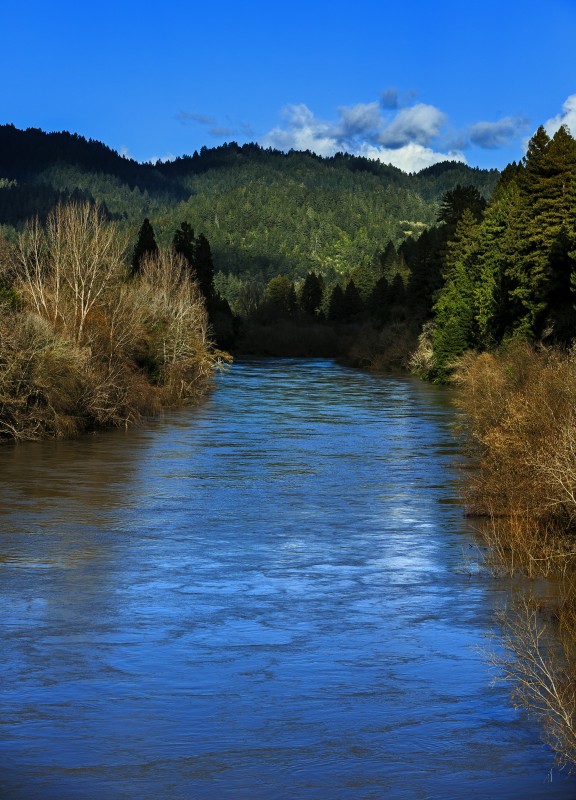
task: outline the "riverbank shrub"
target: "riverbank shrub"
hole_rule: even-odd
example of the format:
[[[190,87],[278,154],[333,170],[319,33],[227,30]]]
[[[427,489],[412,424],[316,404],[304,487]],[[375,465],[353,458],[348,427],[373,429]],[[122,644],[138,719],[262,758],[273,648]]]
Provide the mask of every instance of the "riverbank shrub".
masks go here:
[[[576,350],[561,351],[553,348],[535,347],[523,342],[515,342],[494,353],[468,354],[460,360],[454,379],[457,389],[457,403],[465,418],[479,466],[471,493],[472,507],[499,517],[521,513],[534,520],[537,525],[554,526],[571,536],[576,530]]]
[[[199,399],[208,388],[216,366],[228,357],[212,346],[204,300],[182,257],[171,250],[162,250],[146,260],[139,275],[130,279],[126,238],[92,204],[59,206],[42,226],[36,221],[28,224],[19,237],[18,246],[3,258],[2,273],[13,275],[9,298],[0,298],[0,438],[17,440],[70,436],[89,429],[129,424],[169,406]]]
[[[457,388],[457,400],[474,457],[472,470],[467,470],[469,509],[482,517],[477,526],[487,545],[486,563],[498,574],[550,580],[550,590],[537,598],[515,588],[515,599],[498,617],[500,648],[489,656],[501,676],[511,683],[515,702],[537,716],[560,765],[576,770],[576,351],[537,347],[516,340],[494,353],[467,353],[460,361],[453,378]]]

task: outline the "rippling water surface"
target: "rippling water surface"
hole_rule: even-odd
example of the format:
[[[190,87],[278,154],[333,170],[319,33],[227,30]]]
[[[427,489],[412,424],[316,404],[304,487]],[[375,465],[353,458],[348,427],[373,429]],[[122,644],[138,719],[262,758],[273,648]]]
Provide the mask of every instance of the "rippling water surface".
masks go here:
[[[80,800],[130,798],[153,800],[414,798],[574,798],[576,780],[549,774],[552,756],[539,741],[537,728],[511,707],[506,689],[491,687],[491,673],[475,649],[488,631],[499,588],[488,576],[468,566],[472,541],[455,496],[450,408],[442,391],[405,378],[369,377],[325,361],[268,360],[237,363],[202,408],[171,415],[142,429],[101,435],[74,442],[29,444],[1,450],[0,564],[1,638],[0,797],[18,800]]]

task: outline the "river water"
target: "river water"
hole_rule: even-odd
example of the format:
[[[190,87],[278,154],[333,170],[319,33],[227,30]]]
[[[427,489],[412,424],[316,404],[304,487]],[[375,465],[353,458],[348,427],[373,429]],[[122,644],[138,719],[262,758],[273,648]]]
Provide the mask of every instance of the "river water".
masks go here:
[[[541,744],[536,725],[511,707],[507,688],[491,686],[492,673],[476,649],[492,626],[493,607],[502,600],[503,587],[475,566],[474,542],[457,499],[454,462],[457,456],[449,427],[453,417],[445,391],[405,378],[369,376],[323,361],[264,360],[236,363],[203,407],[176,413],[136,430],[101,434],[73,442],[43,442],[4,448],[1,453],[0,562],[1,640],[0,797],[12,800],[218,800],[222,798],[336,800],[367,798],[575,798],[576,780],[550,771],[553,755]]]

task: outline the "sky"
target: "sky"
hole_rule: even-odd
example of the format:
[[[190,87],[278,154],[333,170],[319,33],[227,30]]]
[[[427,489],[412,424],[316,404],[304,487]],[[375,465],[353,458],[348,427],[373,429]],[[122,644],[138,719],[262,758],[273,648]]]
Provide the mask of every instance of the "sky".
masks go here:
[[[381,160],[411,173],[448,158],[483,168],[500,168],[523,157],[528,139],[541,124],[551,133],[564,123],[576,134],[576,0],[483,0],[479,2],[420,2],[292,0],[284,3],[228,2],[101,0],[97,3],[0,0],[3,39],[0,49],[0,123],[52,131],[66,130],[97,140],[138,161],[166,160],[229,141],[252,142],[281,149],[309,149],[321,155],[348,152]]]

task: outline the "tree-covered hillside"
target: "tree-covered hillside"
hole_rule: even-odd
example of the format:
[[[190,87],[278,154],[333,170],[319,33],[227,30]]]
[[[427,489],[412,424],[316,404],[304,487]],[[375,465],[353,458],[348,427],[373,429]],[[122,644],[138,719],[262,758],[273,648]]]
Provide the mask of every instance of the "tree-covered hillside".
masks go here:
[[[0,127],[0,225],[20,228],[26,219],[38,214],[42,220],[57,203],[70,199],[99,201],[109,216],[136,233],[145,216],[151,220],[160,243],[169,243],[175,229],[185,220],[210,240],[216,270],[223,286],[231,275],[254,279],[263,284],[280,272],[292,278],[303,278],[311,269],[327,275],[348,274],[377,257],[391,240],[397,247],[405,238],[415,236],[435,221],[441,194],[459,184],[473,185],[488,198],[499,173],[473,169],[451,161],[410,176],[391,166],[344,154],[325,159],[308,152],[281,152],[249,144],[240,146],[232,143],[164,163],[141,164],[123,157],[104,145],[69,133],[44,133],[37,129],[19,130],[7,124]]]

